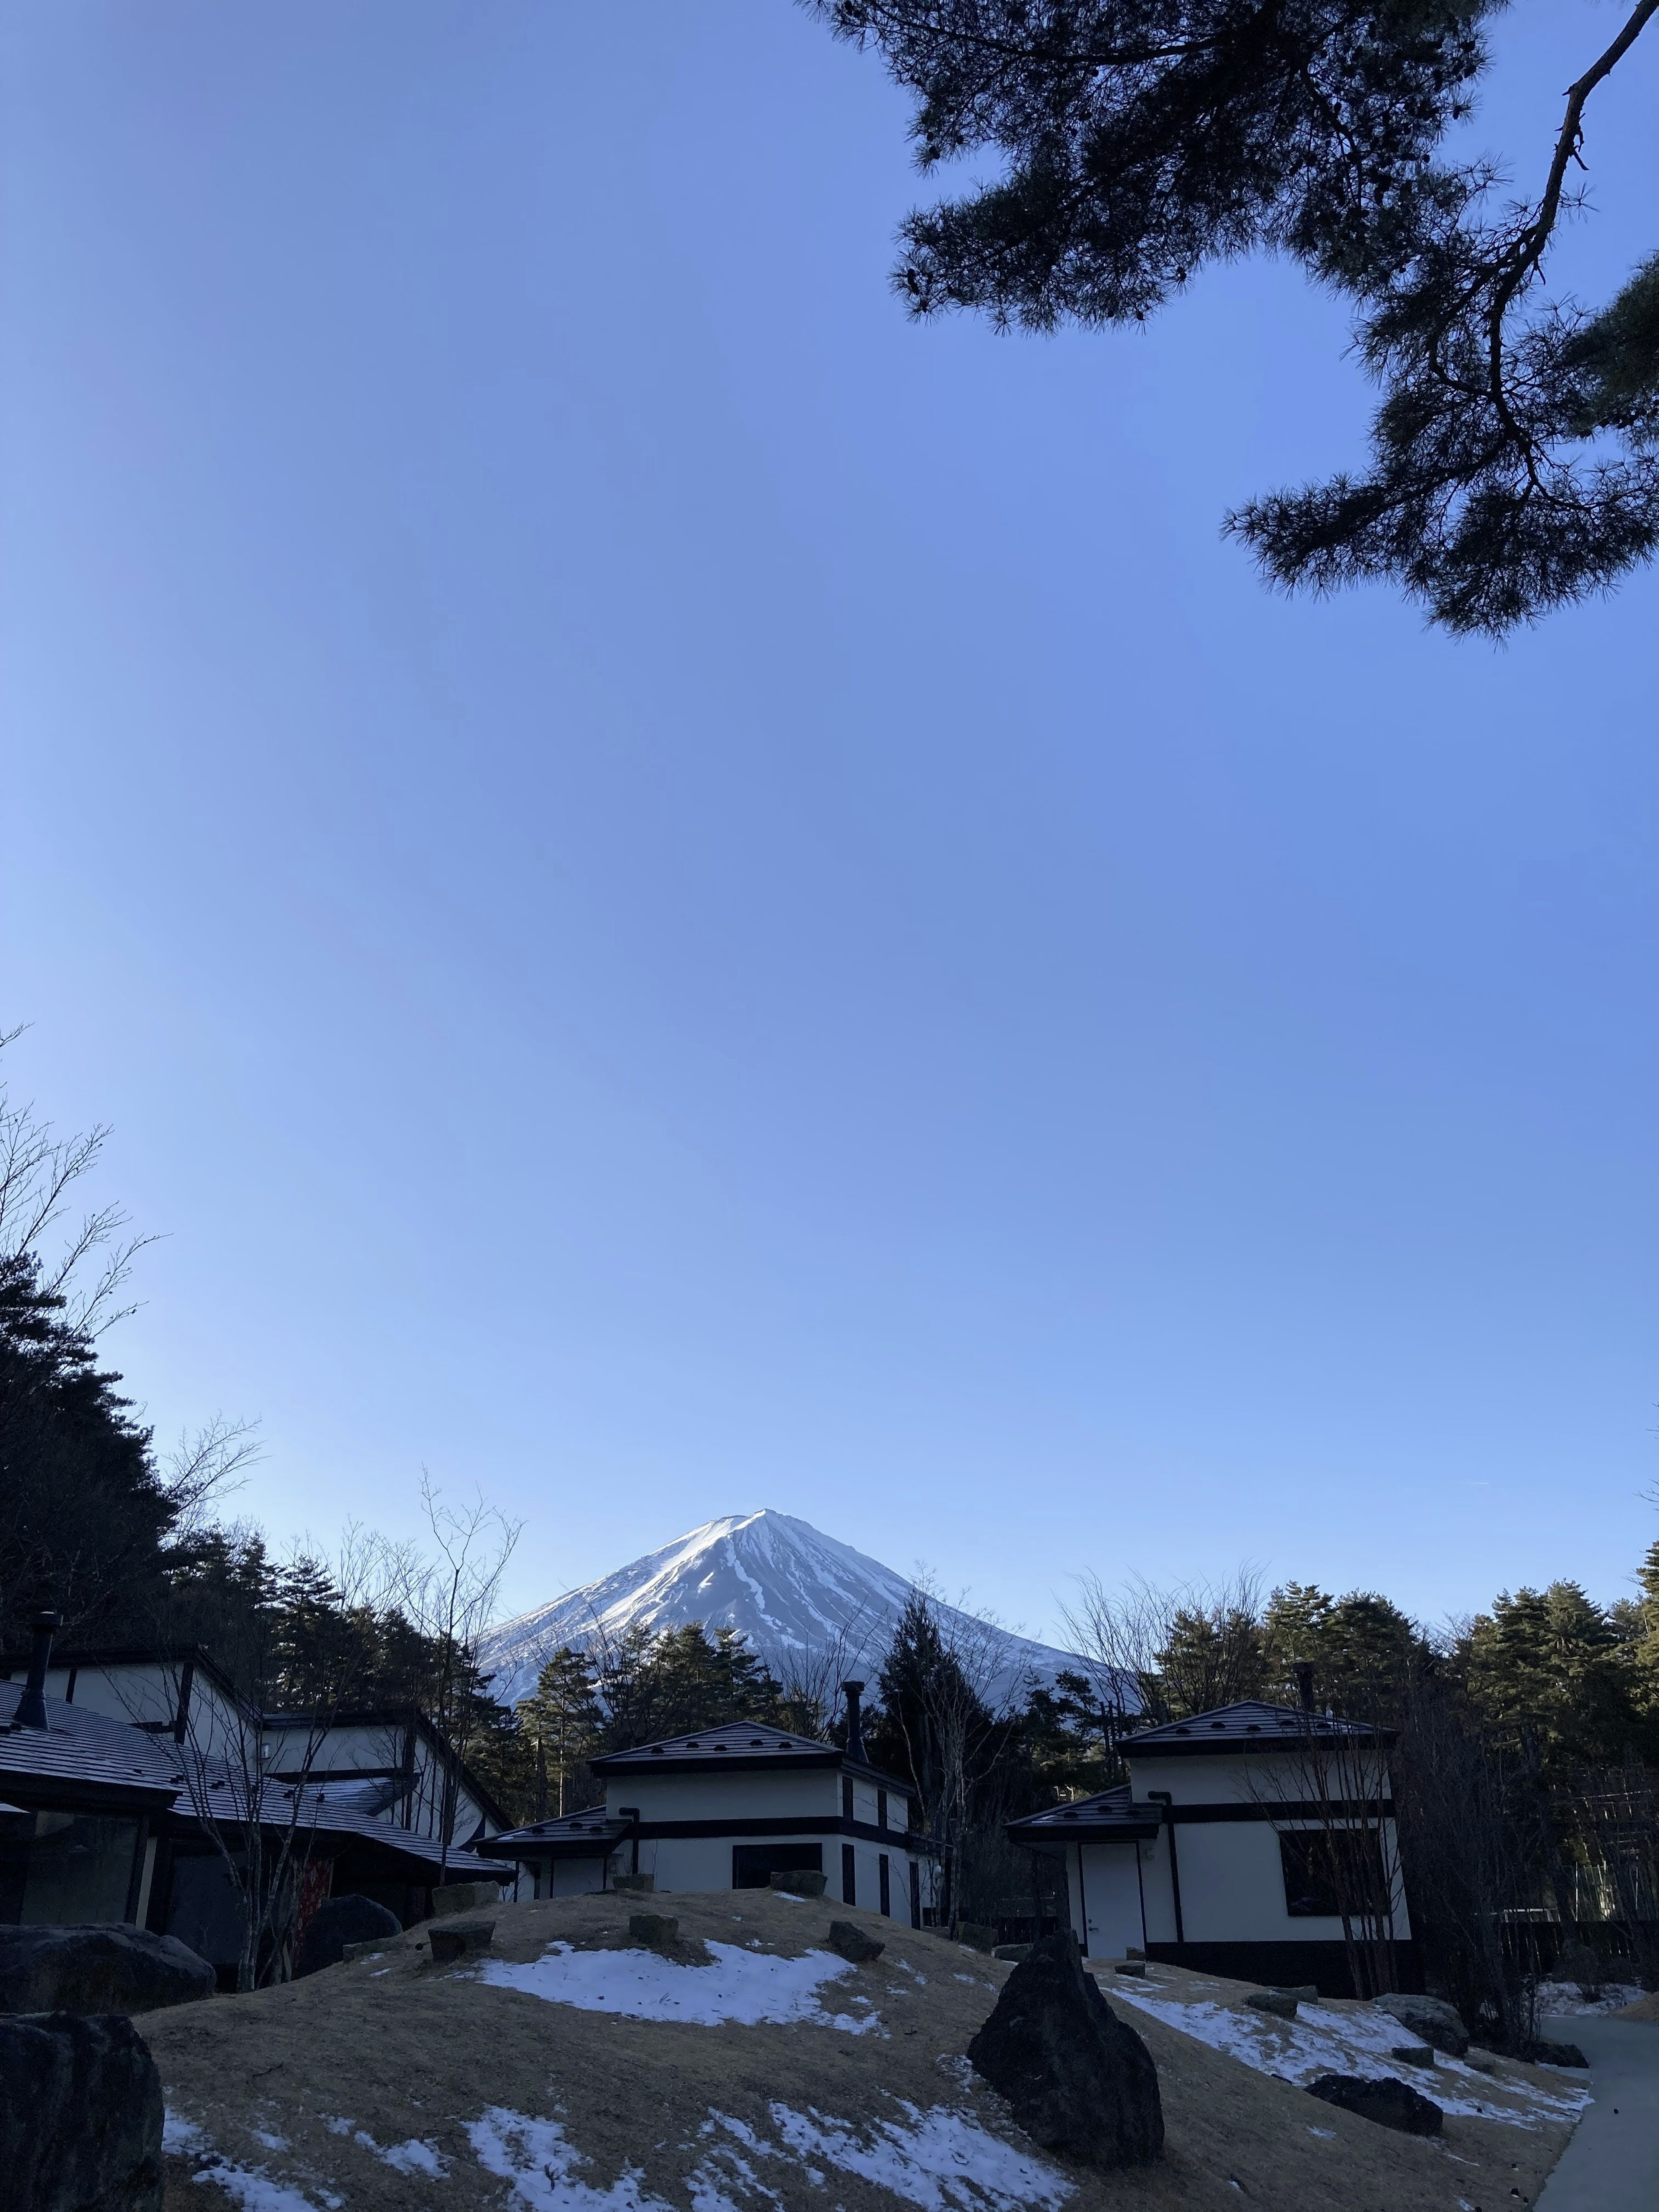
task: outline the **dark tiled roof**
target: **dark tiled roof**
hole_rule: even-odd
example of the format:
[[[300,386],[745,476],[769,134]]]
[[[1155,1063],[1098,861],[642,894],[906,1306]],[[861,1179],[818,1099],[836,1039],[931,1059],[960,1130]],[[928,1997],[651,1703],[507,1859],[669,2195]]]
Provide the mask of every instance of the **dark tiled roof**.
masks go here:
[[[802,1767],[850,1771],[898,1794],[915,1796],[914,1786],[808,1735],[789,1733],[762,1722],[736,1721],[604,1755],[588,1762],[595,1775],[623,1777],[644,1771],[683,1771]]]
[[[189,1820],[192,1816],[240,1827],[249,1793],[226,1766],[206,1770],[183,1757],[173,1741],[50,1697],[45,1700],[49,1726],[46,1731],[10,1727],[22,1686],[0,1682],[0,1790],[26,1783],[84,1790],[149,1792],[149,1808]],[[405,1781],[332,1782],[325,1778],[304,1785],[264,1781],[258,1808],[262,1826],[361,1838],[438,1869],[445,1856],[437,1839],[394,1826],[383,1816],[414,1785]],[[510,1881],[513,1865],[504,1862],[477,1869]],[[451,1844],[447,1859],[453,1869],[464,1844]],[[471,1874],[475,1853],[460,1863]]]
[[[1133,1799],[1128,1785],[1119,1786],[1006,1824],[1006,1832],[1012,1840],[1030,1844],[1071,1841],[1130,1841],[1154,1838],[1160,1826],[1161,1812],[1158,1804]]]
[[[507,1856],[605,1856],[616,1843],[632,1832],[632,1822],[608,1816],[604,1805],[538,1822],[489,1838],[479,1849],[507,1853]]]
[[[1139,1732],[1119,1741],[1119,1750],[1128,1759],[1152,1752],[1161,1754],[1265,1749],[1297,1744],[1308,1740],[1389,1741],[1389,1732],[1325,1714],[1255,1700],[1245,1700]]]
[[[764,1723],[735,1722],[605,1755],[589,1762],[594,1772],[608,1771],[659,1764],[668,1759],[690,1765],[714,1765],[734,1760],[761,1765],[776,1762],[781,1753],[817,1763],[837,1764],[843,1755],[836,1747],[806,1735],[791,1735]]]
[[[49,1697],[44,1699],[48,1725],[45,1730],[12,1726],[23,1685],[0,1681],[0,1784],[27,1782],[44,1786],[152,1793],[151,1802],[163,1810],[179,1791],[175,1760],[152,1737],[137,1729]]]

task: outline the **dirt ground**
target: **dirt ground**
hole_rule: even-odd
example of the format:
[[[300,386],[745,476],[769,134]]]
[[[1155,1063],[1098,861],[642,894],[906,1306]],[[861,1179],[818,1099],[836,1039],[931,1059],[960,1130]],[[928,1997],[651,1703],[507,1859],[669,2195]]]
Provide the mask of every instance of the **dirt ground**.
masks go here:
[[[686,1966],[708,1960],[707,1941],[793,1959],[824,1944],[831,1917],[854,1919],[888,1946],[884,1957],[826,1987],[825,2002],[839,2012],[863,1996],[885,2030],[855,2034],[823,2024],[694,2025],[588,2011],[480,1981],[475,1969],[432,1964],[422,1928],[395,1940],[385,1954],[252,1996],[220,1997],[138,2019],[190,2147],[168,2158],[167,2212],[206,2212],[233,2201],[252,2212],[599,2212],[599,2207],[710,2212],[710,2146],[727,2152],[717,2178],[726,2200],[763,2212],[891,2212],[904,2197],[929,2212],[1006,2212],[1018,2199],[966,2177],[890,2186],[834,2160],[789,2155],[780,2142],[779,2107],[808,2116],[823,2136],[864,2144],[945,2106],[1029,2157],[1034,2148],[961,2057],[1012,1967],[867,1913],[752,1891],[630,1900],[609,1895],[499,1907],[491,1958],[527,1963],[559,1939],[587,1951],[624,1948],[630,1903],[677,1916]],[[1570,2131],[1554,2122],[1528,2127],[1449,2117],[1441,2140],[1408,2139],[1348,2115],[1120,2003],[1153,2053],[1161,2081],[1168,2150],[1158,2165],[1105,2177],[1051,2159],[1068,2212],[1197,2212],[1253,2201],[1279,2212],[1498,2212],[1532,2202]],[[491,2106],[561,2124],[576,2171],[520,2185],[483,2166],[465,2130]],[[386,2149],[413,2142],[432,2172],[387,2165]],[[1247,1986],[1205,1979],[1206,1994],[1237,2002]]]
[[[1610,2016],[1620,2019],[1643,2021],[1659,2022],[1659,1993],[1648,1995],[1620,2009]]]

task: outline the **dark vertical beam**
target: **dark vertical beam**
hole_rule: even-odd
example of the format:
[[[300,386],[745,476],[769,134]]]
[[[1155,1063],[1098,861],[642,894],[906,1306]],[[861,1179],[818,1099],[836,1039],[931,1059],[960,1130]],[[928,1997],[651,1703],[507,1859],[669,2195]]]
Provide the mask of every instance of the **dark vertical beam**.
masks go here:
[[[1158,1802],[1163,1808],[1164,1829],[1168,1837],[1170,1859],[1171,1885],[1176,1942],[1183,1945],[1185,1941],[1175,1824],[1173,1820],[1173,1803],[1171,1793],[1164,1791],[1149,1791],[1149,1801]]]
[[[143,1879],[149,1844],[149,1824],[148,1815],[141,1814],[137,1822],[136,1843],[131,1869],[124,1919],[127,1924],[137,1925],[143,1889]]]

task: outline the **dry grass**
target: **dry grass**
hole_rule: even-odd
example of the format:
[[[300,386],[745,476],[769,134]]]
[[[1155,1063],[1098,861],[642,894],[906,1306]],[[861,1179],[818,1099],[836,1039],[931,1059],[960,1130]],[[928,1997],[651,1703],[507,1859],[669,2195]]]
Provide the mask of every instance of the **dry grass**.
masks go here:
[[[576,2010],[429,1963],[416,1929],[386,1954],[251,1996],[220,1998],[140,2019],[175,2111],[204,2129],[216,2152],[320,2207],[332,2196],[351,2212],[471,2212],[524,2203],[471,2156],[464,2126],[492,2105],[559,2121],[584,2159],[580,2181],[601,2192],[632,2168],[641,2191],[678,2209],[693,2205],[687,2178],[708,2151],[710,2112],[726,2114],[775,2141],[775,2102],[832,2118],[864,2136],[909,2106],[969,2112],[988,2130],[1030,2152],[1000,2100],[972,2077],[960,2058],[1011,1968],[868,1914],[755,1892],[651,1899],[679,1918],[689,1964],[714,1940],[793,1957],[823,1942],[831,1916],[854,1918],[887,1942],[887,1955],[836,1986],[837,2009],[855,1992],[872,1999],[888,2033],[854,2035],[818,2025],[690,2027]],[[1532,2202],[1567,2131],[1449,2118],[1440,2142],[1407,2139],[1340,2112],[1121,2004],[1153,2053],[1162,2084],[1169,2149],[1158,2165],[1103,2178],[1073,2167],[1067,2212],[1195,2212],[1253,2201],[1279,2212],[1437,2212]],[[592,1949],[625,1943],[628,1901],[605,1896],[501,1907],[492,1956],[527,1962],[556,1937]],[[896,2212],[893,2192],[843,2170],[816,2186],[800,2160],[759,2160],[773,2212]],[[442,2179],[392,2170],[355,2139],[359,2130],[384,2147],[419,2137],[450,2162]],[[210,2212],[230,2199],[191,2180],[200,2156],[169,2159],[167,2212]],[[935,2191],[933,2212],[969,2212],[979,2200]],[[727,2179],[727,2191],[754,2212],[768,2212],[765,2195],[745,2196]]]

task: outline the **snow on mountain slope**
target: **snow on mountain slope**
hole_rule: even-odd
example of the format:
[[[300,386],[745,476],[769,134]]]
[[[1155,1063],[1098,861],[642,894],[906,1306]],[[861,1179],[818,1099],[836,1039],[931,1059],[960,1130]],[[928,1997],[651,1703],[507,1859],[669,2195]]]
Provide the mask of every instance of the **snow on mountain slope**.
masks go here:
[[[494,1695],[513,1700],[530,1693],[542,1663],[563,1644],[582,1648],[593,1638],[613,1638],[637,1621],[662,1631],[698,1621],[740,1630],[763,1662],[784,1682],[804,1681],[822,1693],[847,1674],[874,1680],[894,1624],[915,1586],[894,1571],[785,1513],[765,1510],[716,1519],[608,1576],[497,1627],[484,1645],[484,1663],[495,1671]],[[1058,1670],[1083,1667],[1073,1654],[1003,1633],[991,1658],[991,1692],[999,1696],[1025,1680],[1049,1682]],[[985,1630],[954,1608],[940,1606],[939,1612],[966,1644],[982,1649]]]

